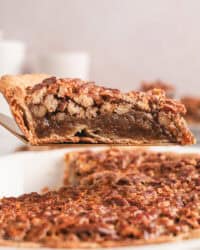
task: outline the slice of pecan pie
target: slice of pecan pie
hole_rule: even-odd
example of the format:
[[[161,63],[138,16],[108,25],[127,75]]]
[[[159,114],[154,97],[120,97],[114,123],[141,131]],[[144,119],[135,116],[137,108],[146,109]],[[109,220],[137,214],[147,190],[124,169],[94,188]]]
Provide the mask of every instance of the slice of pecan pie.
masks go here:
[[[200,98],[191,96],[184,96],[186,97],[182,97],[181,101],[185,106],[187,111],[185,117],[185,118],[189,124],[199,124],[200,122]]]
[[[140,90],[145,92],[156,88],[157,89],[161,89],[165,91],[167,97],[170,98],[174,98],[175,94],[175,87],[171,84],[166,83],[160,80],[155,80],[157,81],[149,82],[142,82],[140,88]]]
[[[27,194],[17,198],[5,198],[0,200],[0,244],[5,245],[45,247],[72,247],[76,248],[83,247],[87,248],[102,247],[111,247],[123,245],[133,245],[165,242],[191,238],[200,236],[200,155],[181,155],[173,153],[154,153],[150,151],[124,150],[116,149],[94,153],[89,151],[71,154],[70,165],[74,167],[79,185],[64,187],[57,191],[48,192],[42,195],[35,193]]]
[[[131,92],[124,94],[118,90],[101,87],[89,82],[85,82],[78,79],[59,79],[45,75],[23,75],[19,76],[5,76],[0,79],[0,89],[10,105],[13,114],[17,123],[31,144],[37,144],[71,142],[76,143],[80,142],[99,143],[145,144],[156,144],[167,143],[190,144],[194,144],[194,138],[188,129],[182,116],[185,112],[184,106],[177,102],[166,98],[164,94],[161,90],[153,90],[147,93],[139,92]]]

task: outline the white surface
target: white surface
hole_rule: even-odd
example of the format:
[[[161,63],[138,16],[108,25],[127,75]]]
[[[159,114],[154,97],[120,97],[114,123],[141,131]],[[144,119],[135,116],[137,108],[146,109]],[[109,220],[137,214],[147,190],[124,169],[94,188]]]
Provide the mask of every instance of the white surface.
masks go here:
[[[7,102],[1,93],[0,94],[0,112],[4,114],[9,115],[11,117],[12,117],[10,109]]]
[[[8,154],[13,153],[20,150],[24,145],[19,139],[14,136],[9,132],[7,130],[0,126],[0,156],[2,156]]]
[[[7,159],[1,159],[0,162],[0,189],[1,197],[8,196],[13,195],[11,196],[16,196],[22,194],[24,190],[23,185],[24,175],[23,171],[19,170],[19,168],[15,168],[15,164],[13,160],[11,165],[8,161]]]
[[[14,154],[6,156],[0,158],[0,195],[14,196],[21,193],[36,191],[41,191],[42,188],[47,186],[51,188],[58,187],[62,182],[62,176],[64,168],[64,154],[72,150],[84,150],[83,149],[76,149],[66,149],[44,152],[27,152]],[[196,239],[198,240],[193,240],[180,242],[163,244],[146,246],[138,247],[128,247],[116,248],[119,250],[123,249],[144,250],[177,250],[175,249],[184,250],[200,250],[200,240]],[[168,151],[183,153],[189,152],[194,153],[200,153],[200,148],[180,147],[168,147],[167,150]],[[153,150],[166,151],[166,148],[155,147]],[[92,150],[102,150],[102,147],[93,147]],[[9,180],[9,185],[4,185],[6,182],[6,180]],[[16,249],[14,248],[7,248],[3,247],[2,249]],[[10,173],[12,177],[11,176],[12,180],[10,180]],[[4,181],[1,183],[2,179]]]
[[[172,82],[178,86],[179,92],[199,94],[198,88],[200,81],[200,34],[199,29],[200,17],[199,13],[200,7],[200,0],[83,0],[20,0],[16,1],[10,0],[0,0],[0,28],[4,30],[5,36],[26,41],[30,49],[28,55],[37,53],[41,53],[61,50],[82,50],[87,51],[92,55],[91,79],[108,86],[119,87],[126,90],[135,88],[139,81],[144,80],[149,80],[157,78]]]

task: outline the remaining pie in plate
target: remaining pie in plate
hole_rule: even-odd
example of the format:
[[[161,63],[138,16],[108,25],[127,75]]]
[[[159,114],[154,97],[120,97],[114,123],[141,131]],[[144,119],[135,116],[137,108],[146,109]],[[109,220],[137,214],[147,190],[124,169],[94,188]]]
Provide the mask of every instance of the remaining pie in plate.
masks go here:
[[[0,89],[6,98],[11,108],[14,117],[17,123],[31,144],[61,143],[68,142],[76,143],[80,142],[101,143],[143,144],[161,144],[165,143],[188,144],[193,144],[195,140],[188,128],[183,117],[185,113],[185,107],[178,102],[166,98],[164,93],[160,90],[153,90],[149,92],[131,92],[124,94],[118,90],[101,87],[89,82],[85,82],[78,79],[59,79],[45,75],[22,75],[20,76],[3,76],[0,81]]]
[[[26,194],[17,198],[4,198],[0,200],[0,244],[5,245],[47,247],[92,247],[130,245],[157,243],[200,237],[200,155],[181,155],[173,153],[155,153],[148,151],[113,149],[97,153],[86,151],[72,155],[66,162],[76,169],[77,185],[68,185],[57,191],[48,192],[42,195],[36,193]]]
[[[165,91],[167,97],[172,98],[174,98],[175,94],[175,89],[173,85],[171,84],[166,83],[160,80],[156,80],[158,81],[148,82],[142,82],[141,85],[140,90],[145,92],[151,90],[155,88],[157,89],[161,89]]]
[[[182,98],[181,101],[185,106],[187,111],[185,117],[188,123],[192,124],[196,124],[200,123],[200,98],[196,97],[188,96],[186,96]]]
[[[192,178],[194,167],[198,176],[200,172],[200,155],[196,154],[182,154],[167,152],[162,153],[149,150],[142,150],[138,148],[131,149],[127,147],[115,147],[107,150],[95,151],[87,150],[70,152],[65,155],[65,163],[64,185],[89,185],[99,181],[112,181],[113,178],[116,183],[117,178],[121,180],[122,175],[125,177],[124,182],[129,182],[129,176],[139,183],[145,181],[146,177],[150,181],[155,177],[159,182],[163,178],[171,176],[175,179],[185,175],[185,181],[187,180],[186,175],[186,168],[188,171],[188,178]]]

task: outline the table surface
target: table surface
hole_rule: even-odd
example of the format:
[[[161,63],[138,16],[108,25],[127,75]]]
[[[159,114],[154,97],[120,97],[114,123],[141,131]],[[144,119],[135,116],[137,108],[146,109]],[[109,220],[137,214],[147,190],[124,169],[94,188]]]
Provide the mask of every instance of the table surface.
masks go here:
[[[0,156],[1,156],[12,153],[19,151],[24,145],[15,137],[7,131],[4,128],[0,127]]]

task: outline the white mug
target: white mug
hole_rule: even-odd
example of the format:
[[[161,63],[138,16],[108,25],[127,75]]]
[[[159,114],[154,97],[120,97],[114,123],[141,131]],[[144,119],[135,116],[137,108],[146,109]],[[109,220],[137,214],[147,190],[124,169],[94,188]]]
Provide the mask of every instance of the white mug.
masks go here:
[[[6,74],[17,74],[21,73],[24,65],[25,55],[25,44],[19,41],[9,40],[0,40],[0,76]]]
[[[59,53],[53,52],[55,53],[51,53],[43,55],[38,56],[35,61],[33,65],[33,68],[35,72],[40,72],[45,73],[59,77],[61,77],[80,78],[84,80],[88,80],[89,78],[90,61],[90,57],[88,53],[86,52],[63,52]]]
[[[23,69],[25,58],[25,44],[19,41],[9,40],[1,40],[0,38],[0,78],[2,75],[9,74],[13,74],[13,75],[21,73]],[[10,112],[7,104],[1,94],[0,97],[0,112],[7,114],[10,114]]]

